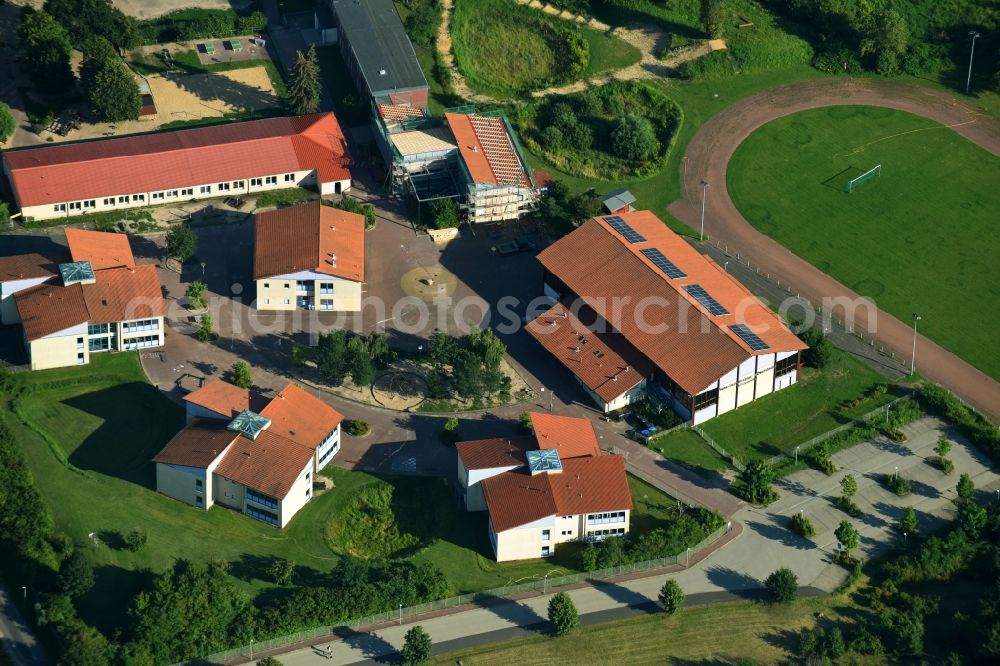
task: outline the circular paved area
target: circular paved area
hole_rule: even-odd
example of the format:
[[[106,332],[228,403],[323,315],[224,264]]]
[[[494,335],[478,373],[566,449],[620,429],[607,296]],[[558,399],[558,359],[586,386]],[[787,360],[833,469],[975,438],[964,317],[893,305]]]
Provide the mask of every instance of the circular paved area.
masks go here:
[[[733,205],[726,187],[726,171],[733,152],[753,130],[776,118],[816,107],[847,104],[882,106],[917,114],[952,127],[957,133],[1000,157],[1000,122],[947,92],[893,82],[846,78],[838,78],[790,84],[747,97],[714,116],[697,133],[687,147],[686,164],[682,173],[682,198],[670,205],[669,212],[697,231],[700,224],[702,178],[710,183],[705,208],[705,234],[726,244],[730,251],[763,268],[813,302],[840,297],[859,299],[859,295],[794,254],[780,244],[753,228]],[[1000,418],[1000,383],[923,336],[918,336],[917,371],[930,380],[946,386],[970,404],[995,418]],[[880,310],[871,315],[862,307],[855,315],[855,329],[869,332],[903,358],[910,359],[913,336],[911,322],[904,322]]]

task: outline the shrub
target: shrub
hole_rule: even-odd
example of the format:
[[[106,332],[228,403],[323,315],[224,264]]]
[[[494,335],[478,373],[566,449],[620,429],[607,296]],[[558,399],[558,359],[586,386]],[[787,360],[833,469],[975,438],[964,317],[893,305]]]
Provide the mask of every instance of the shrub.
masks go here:
[[[569,595],[564,592],[560,592],[552,597],[548,606],[548,618],[553,627],[553,633],[557,636],[562,636],[567,634],[575,628],[579,622],[579,616],[575,605]]]
[[[230,372],[230,383],[242,389],[248,389],[252,387],[253,383],[252,368],[245,360],[237,360],[232,366]]]
[[[800,512],[791,516],[790,523],[790,529],[801,536],[808,538],[815,536],[815,529],[809,519]]]
[[[293,342],[290,349],[290,360],[293,366],[301,366],[305,365],[307,358],[307,353],[305,348],[301,344]]]
[[[856,529],[849,521],[841,521],[835,531],[835,535],[838,540],[845,550],[849,551],[859,546],[859,537]]]
[[[17,124],[13,116],[10,111],[10,107],[0,101],[0,144],[6,142],[8,138],[12,136],[16,130]],[[6,222],[5,218],[0,223]]]
[[[347,422],[345,428],[347,433],[352,436],[358,437],[363,436],[369,433],[371,429],[370,424],[363,420],[357,419],[352,419]]]
[[[683,605],[685,597],[682,589],[674,579],[668,579],[664,583],[659,592],[658,597],[659,602],[665,613],[669,615],[675,614]]]
[[[798,590],[798,582],[797,577],[793,571],[786,567],[782,567],[770,574],[765,581],[765,587],[767,595],[767,599],[772,603],[789,603],[794,600]]]
[[[960,401],[956,396],[937,384],[924,384],[921,388],[921,401],[929,413],[935,414],[956,425],[961,432],[977,447],[986,452],[995,462],[1000,463],[1000,431],[994,425]]]
[[[523,434],[528,435],[533,432],[533,427],[530,413],[526,411],[521,413],[519,417],[518,428],[519,432]]]
[[[95,580],[93,566],[87,557],[79,550],[75,550],[72,554],[65,558],[60,565],[57,579],[60,590],[65,594],[73,598],[81,596],[93,587]]]
[[[857,491],[857,484],[856,480],[852,474],[847,474],[842,479],[840,483],[842,490],[842,497],[849,499],[855,495]]]
[[[137,529],[133,529],[128,533],[124,537],[127,549],[133,552],[141,550],[148,540],[148,535],[146,531]]]
[[[971,500],[975,490],[974,484],[969,474],[963,473],[960,477],[956,489],[958,497],[963,500]]]
[[[835,499],[835,503],[839,508],[852,517],[859,517],[862,513],[860,509],[852,500],[842,496]]]
[[[272,656],[268,656],[261,659],[256,662],[256,666],[282,666],[282,662],[274,657]]]
[[[906,507],[897,525],[897,530],[902,533],[911,534],[915,534],[917,527],[917,515],[913,507]]]
[[[430,635],[418,624],[407,631],[404,638],[404,644],[401,652],[404,662],[407,666],[416,666],[426,663],[430,660],[432,649],[432,641]]]
[[[268,569],[270,575],[277,585],[286,585],[290,583],[296,566],[294,562],[283,558],[277,558],[273,560]]]
[[[200,327],[195,334],[196,339],[202,342],[209,342],[217,339],[218,335],[214,329],[214,324],[212,318],[207,314],[202,316]]]
[[[430,205],[431,213],[435,229],[445,229],[457,227],[459,224],[459,218],[458,209],[454,201],[450,198],[434,199]]]
[[[765,462],[761,460],[751,460],[739,474],[739,482],[736,486],[735,491],[741,497],[752,503],[760,505],[771,503],[777,499],[778,494],[771,485],[774,478],[774,470]]]
[[[620,118],[611,134],[612,149],[615,154],[627,160],[638,161],[646,159],[659,150],[660,145],[655,133],[653,126],[649,119],[634,113],[624,115]]]
[[[207,285],[200,281],[195,281],[189,285],[185,293],[189,306],[194,309],[202,309],[206,307],[204,296],[207,290]]]
[[[456,442],[460,440],[459,428],[460,424],[457,418],[451,417],[445,421],[442,432],[442,442],[450,446],[454,446]]]
[[[897,472],[892,474],[887,474],[883,476],[883,483],[887,489],[901,497],[908,495],[912,492],[912,481],[899,476]]]

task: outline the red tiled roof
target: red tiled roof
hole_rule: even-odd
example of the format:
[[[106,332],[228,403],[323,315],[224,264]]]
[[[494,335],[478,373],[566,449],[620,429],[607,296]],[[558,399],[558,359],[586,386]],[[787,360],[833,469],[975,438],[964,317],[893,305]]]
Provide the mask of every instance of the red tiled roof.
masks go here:
[[[226,381],[220,379],[216,379],[207,383],[198,389],[187,394],[183,399],[187,402],[194,404],[229,418],[233,418],[241,412],[250,409],[250,390],[242,389]]]
[[[527,524],[553,515],[572,515],[617,510],[629,510],[633,507],[623,458],[615,454],[595,457],[577,458],[562,461],[563,469],[562,473],[541,473],[533,475],[525,468],[508,471],[484,480],[481,484],[494,531],[500,532]]]
[[[798,351],[807,347],[787,329],[781,320],[719,266],[699,253],[647,210],[620,214],[621,218],[647,240],[639,243],[628,243],[601,218],[595,218],[540,253],[539,262],[623,335],[629,343],[689,393],[696,394],[753,355],[778,351]],[[698,283],[733,315],[712,316],[680,287]],[[679,279],[668,279],[640,251],[647,248],[657,248],[687,276]],[[738,323],[746,324],[770,346],[768,350],[753,352],[728,326]]]
[[[154,458],[152,462],[165,464],[207,469],[210,464],[217,459],[236,438],[238,433],[227,430],[228,422],[209,419],[196,419],[176,434]]]
[[[530,181],[511,139],[504,122],[499,118],[464,114],[446,113],[445,116],[458,145],[461,156],[473,181],[477,183],[495,185],[517,185],[523,187],[530,187]]]
[[[560,303],[530,322],[525,328],[541,345],[567,368],[589,389],[608,404],[650,376],[654,367],[644,356],[634,349],[622,335],[612,330],[598,332],[594,329],[596,315],[587,305],[579,309],[586,322],[575,316],[571,309]]]
[[[56,283],[47,283],[19,292],[14,296],[27,339],[32,341],[83,323],[108,323],[166,315],[166,308],[155,266],[147,264],[129,268],[120,268],[96,271],[96,282],[91,284],[78,283],[65,287]]]
[[[407,104],[377,104],[377,108],[382,118],[389,121],[397,121],[406,120],[412,118],[421,118],[425,117],[424,109]]]
[[[515,438],[497,438],[457,442],[456,449],[459,457],[466,470],[485,469],[523,465],[526,464],[525,451],[537,449],[534,437],[526,436]]]
[[[37,278],[52,277],[59,275],[58,264],[70,261],[70,257],[53,253],[30,253],[28,254],[0,257],[0,282]]]
[[[538,449],[555,449],[559,452],[560,460],[585,456],[600,456],[600,450],[595,432],[589,419],[562,416],[538,412],[531,412],[530,417],[537,443]]]
[[[332,407],[302,388],[290,383],[281,390],[259,413],[272,421],[269,431],[290,439],[295,442],[315,450],[322,442],[343,420],[344,416]]]
[[[127,235],[123,234],[84,230],[67,226],[64,231],[71,256],[73,262],[89,261],[95,271],[109,268],[126,267],[135,267],[135,261]]]
[[[215,473],[268,496],[282,500],[287,496],[294,483],[305,469],[312,462],[314,455],[313,450],[273,432],[270,428],[261,432],[255,440],[241,435],[235,439],[233,446],[215,469]]]
[[[359,282],[365,280],[365,247],[364,216],[323,205],[317,202],[257,214],[255,225],[254,280],[308,270]]]
[[[350,179],[349,164],[344,136],[333,114],[319,113],[310,115],[228,123],[220,125],[9,151],[2,155],[10,169],[12,182],[22,207],[133,193],[141,193],[316,169],[320,183]]]

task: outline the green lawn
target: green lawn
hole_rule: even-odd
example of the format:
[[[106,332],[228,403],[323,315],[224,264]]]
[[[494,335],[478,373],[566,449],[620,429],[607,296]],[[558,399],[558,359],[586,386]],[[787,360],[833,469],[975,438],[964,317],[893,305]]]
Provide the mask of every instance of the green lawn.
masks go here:
[[[638,62],[641,58],[641,53],[637,48],[618,38],[588,28],[581,31],[587,42],[590,54],[590,58],[587,66],[582,73],[581,78],[586,78],[596,74],[626,68]]]
[[[655,442],[652,447],[661,453],[664,457],[689,469],[705,477],[712,477],[728,468],[728,463],[695,432],[687,428],[683,428],[672,432]]]
[[[799,630],[815,626],[817,615],[829,618],[850,617],[855,607],[840,597],[798,600],[787,606],[744,602],[724,603],[684,607],[676,615],[648,614],[639,617],[578,628],[565,637],[553,638],[539,632],[530,637],[437,656],[435,664],[509,665],[529,666],[585,662],[593,664],[733,664],[741,657],[760,664],[784,663],[794,658]],[[877,660],[868,659],[861,663],[883,663]]]
[[[994,229],[1000,198],[1000,160],[945,127],[918,116],[879,107],[840,106],[801,112],[773,121],[752,134],[734,154],[728,174],[728,188],[738,208],[755,227],[903,321],[909,323],[912,311],[921,314],[920,331],[993,377],[1000,380],[1000,352],[995,343],[1000,313],[987,305],[1000,300],[1000,243]],[[843,182],[881,163],[882,175],[849,194],[841,190]]]

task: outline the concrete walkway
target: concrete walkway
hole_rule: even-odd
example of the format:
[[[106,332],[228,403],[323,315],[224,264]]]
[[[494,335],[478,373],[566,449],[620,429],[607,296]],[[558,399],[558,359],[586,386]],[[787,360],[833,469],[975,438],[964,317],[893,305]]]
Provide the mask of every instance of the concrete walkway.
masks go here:
[[[30,627],[14,603],[10,595],[4,587],[0,586],[0,649],[4,650],[12,663],[18,666],[41,666],[49,663],[48,659],[35,638]],[[22,590],[18,589],[16,594],[21,594]]]

